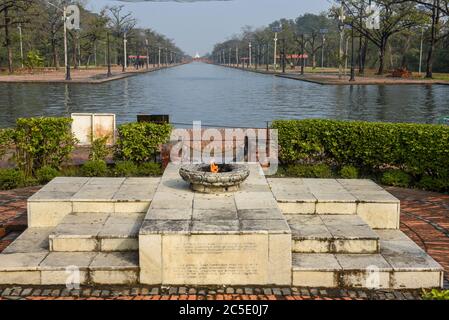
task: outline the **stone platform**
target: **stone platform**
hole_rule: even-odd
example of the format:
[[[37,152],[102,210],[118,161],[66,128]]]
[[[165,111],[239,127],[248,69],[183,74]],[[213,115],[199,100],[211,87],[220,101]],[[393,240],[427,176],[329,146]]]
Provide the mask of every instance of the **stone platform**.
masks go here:
[[[179,167],[170,164],[161,178],[56,178],[28,200],[29,228],[0,255],[0,284],[56,285],[66,283],[70,268],[76,267],[79,271],[80,283],[96,285],[104,284],[189,285],[271,285],[338,288],[380,288],[403,289],[441,287],[443,276],[442,268],[429,256],[399,230],[399,201],[370,180],[300,179],[266,179],[259,165],[250,164],[251,173],[239,191],[223,194],[202,194],[193,192],[178,174]]]

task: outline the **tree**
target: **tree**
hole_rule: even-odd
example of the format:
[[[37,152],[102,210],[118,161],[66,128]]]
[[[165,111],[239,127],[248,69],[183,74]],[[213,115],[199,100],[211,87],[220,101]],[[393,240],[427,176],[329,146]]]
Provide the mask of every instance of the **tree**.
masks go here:
[[[125,62],[123,60],[122,56],[124,55],[122,47],[120,44],[121,39],[123,39],[125,35],[128,35],[135,27],[138,21],[133,17],[131,13],[124,13],[123,11],[124,5],[117,5],[119,6],[106,7],[107,16],[109,17],[109,27],[111,28],[112,32],[119,44],[117,47],[117,54],[119,58],[119,63],[124,66]]]
[[[0,3],[0,16],[3,15],[3,22],[0,22],[0,29],[5,29],[5,46],[7,50],[8,69],[10,74],[14,72],[13,65],[13,55],[10,29],[15,26],[29,22],[27,14],[28,11],[34,4],[33,0],[2,0]]]
[[[375,1],[380,10],[381,20],[380,29],[374,30],[366,27],[365,20],[368,16],[366,9],[370,3],[365,0],[350,0],[344,2],[344,6],[348,15],[346,23],[348,23],[359,33],[365,37],[378,48],[379,55],[378,57],[379,61],[378,74],[383,74],[385,65],[385,55],[389,39],[393,35],[421,24],[423,20],[423,14],[417,9],[416,4],[410,1],[394,0],[379,0]],[[331,11],[336,15],[336,7]]]

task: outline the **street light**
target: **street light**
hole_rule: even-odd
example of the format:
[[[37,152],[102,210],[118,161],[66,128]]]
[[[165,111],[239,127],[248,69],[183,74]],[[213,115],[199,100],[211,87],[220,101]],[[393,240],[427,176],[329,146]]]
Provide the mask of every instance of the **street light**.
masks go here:
[[[66,80],[69,81],[71,80],[70,69],[70,65],[68,59],[67,31],[67,29],[73,30],[74,29],[79,29],[80,17],[80,13],[79,9],[77,5],[73,5],[65,6],[61,8],[54,4],[49,1],[46,1],[47,3],[63,13],[64,35],[64,48],[65,52],[64,59],[65,57],[66,76]],[[68,12],[70,12],[70,17],[66,17]],[[70,25],[67,24],[70,20]]]
[[[252,44],[253,43],[249,42],[249,67],[252,67]]]
[[[149,43],[148,39],[145,39],[146,49],[147,56],[146,59],[146,68],[148,71],[150,62],[149,59],[150,59],[149,56]]]
[[[122,65],[122,71],[125,72],[128,66],[127,63],[127,33],[127,29],[124,33],[123,43],[124,49],[124,63]]]
[[[22,70],[24,67],[24,60],[23,49],[22,32],[21,24],[19,23],[18,27],[17,27],[19,32],[20,44],[21,63]]]
[[[354,28],[353,24],[350,25],[351,29],[351,63],[350,80],[348,80],[352,82],[355,81],[355,66],[354,47]]]
[[[326,34],[327,34],[329,30],[327,29],[320,29],[320,33],[322,36],[322,54],[321,61],[322,69],[324,69],[324,50],[326,39]]]
[[[107,33],[107,62],[108,68],[107,77],[111,77],[112,76],[111,67],[110,50],[110,35],[108,31]]]
[[[276,24],[272,29],[272,30],[275,34],[274,41],[274,70],[278,69],[277,68],[277,50],[278,32],[279,34],[282,30],[282,24]]]

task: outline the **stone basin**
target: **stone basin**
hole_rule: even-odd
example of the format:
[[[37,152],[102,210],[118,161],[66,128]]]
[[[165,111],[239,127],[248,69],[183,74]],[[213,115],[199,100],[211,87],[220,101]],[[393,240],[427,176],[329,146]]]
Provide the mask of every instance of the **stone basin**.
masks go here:
[[[219,169],[219,173],[211,173],[209,164],[190,164],[181,166],[179,173],[183,180],[190,183],[193,190],[198,192],[207,193],[213,193],[234,192],[239,190],[240,184],[246,180],[250,173],[249,167],[247,165],[235,164],[224,164],[218,165]]]

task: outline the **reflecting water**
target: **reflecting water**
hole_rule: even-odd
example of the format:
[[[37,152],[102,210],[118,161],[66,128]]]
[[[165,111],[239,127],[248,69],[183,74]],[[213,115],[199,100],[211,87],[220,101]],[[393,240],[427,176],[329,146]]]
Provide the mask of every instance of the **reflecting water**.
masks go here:
[[[449,115],[448,86],[325,86],[236,70],[199,63],[194,63],[182,66],[99,85],[86,85],[74,84],[70,85],[18,84],[0,84],[0,127],[12,126],[16,118],[35,116],[63,116],[75,112],[115,113],[119,123],[135,121],[137,114],[169,114],[173,123],[190,123],[194,120],[200,120],[206,125],[240,126],[245,127],[264,127],[267,121],[278,119],[329,118],[377,121],[410,122],[432,123],[440,116]]]

